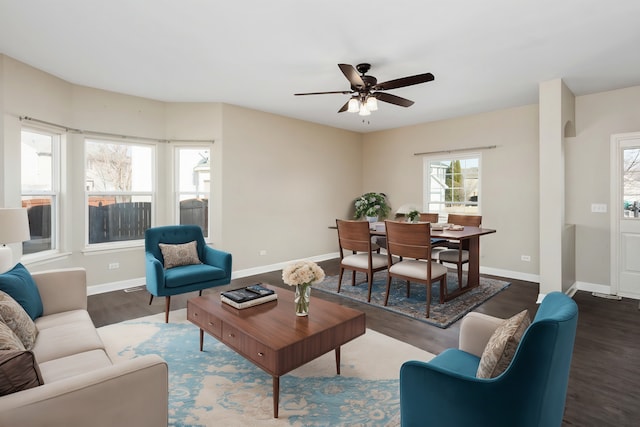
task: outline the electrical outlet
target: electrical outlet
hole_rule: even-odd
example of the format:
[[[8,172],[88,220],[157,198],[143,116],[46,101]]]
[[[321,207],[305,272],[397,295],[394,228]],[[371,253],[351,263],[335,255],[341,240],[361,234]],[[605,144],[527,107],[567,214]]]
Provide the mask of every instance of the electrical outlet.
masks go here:
[[[528,255],[521,255],[521,261],[529,262],[531,261],[531,257]]]
[[[261,256],[263,256],[267,254],[267,250],[263,250],[265,249],[261,250],[260,249],[259,254]]]
[[[118,269],[119,267],[119,263],[115,262],[116,263],[110,263],[109,262],[108,269],[112,270],[114,269]]]

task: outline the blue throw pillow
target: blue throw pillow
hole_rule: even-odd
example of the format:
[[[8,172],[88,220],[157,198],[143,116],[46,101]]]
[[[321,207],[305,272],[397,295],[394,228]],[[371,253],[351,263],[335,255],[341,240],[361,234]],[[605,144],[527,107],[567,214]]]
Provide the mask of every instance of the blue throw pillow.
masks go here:
[[[32,319],[42,316],[43,312],[43,306],[41,298],[35,282],[26,268],[19,262],[13,269],[0,275],[0,289],[11,296],[15,300],[19,303]]]

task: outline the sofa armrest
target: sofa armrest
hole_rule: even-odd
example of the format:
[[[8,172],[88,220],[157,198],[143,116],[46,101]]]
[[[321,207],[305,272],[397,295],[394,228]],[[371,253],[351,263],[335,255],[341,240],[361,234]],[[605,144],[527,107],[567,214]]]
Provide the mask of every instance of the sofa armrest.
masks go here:
[[[84,268],[67,268],[31,273],[31,274],[38,288],[43,305],[44,315],[79,309],[87,310],[87,297],[86,272]]]
[[[0,423],[3,427],[42,426],[78,426],[109,427],[117,425],[126,426],[149,427],[168,426],[168,368],[166,362],[158,355],[146,355],[107,367],[5,396],[0,397]]]
[[[478,357],[481,357],[486,345],[494,332],[505,320],[477,312],[471,312],[464,317],[461,323],[459,339],[459,349],[472,354]]]

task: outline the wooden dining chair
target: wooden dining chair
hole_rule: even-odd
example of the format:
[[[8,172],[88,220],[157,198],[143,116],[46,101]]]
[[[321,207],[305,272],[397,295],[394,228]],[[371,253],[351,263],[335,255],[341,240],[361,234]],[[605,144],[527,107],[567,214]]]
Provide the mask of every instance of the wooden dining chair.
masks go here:
[[[439,214],[437,213],[420,213],[419,216],[419,221],[424,222],[434,223],[438,223],[439,218]]]
[[[458,288],[462,289],[462,275],[463,265],[469,262],[468,241],[463,241],[461,242],[448,242],[448,249],[442,250],[438,252],[438,260],[441,264],[445,262],[452,264],[456,264],[458,277]],[[458,225],[474,227],[481,227],[482,217],[481,215],[448,214],[448,223]]]
[[[338,234],[340,258],[340,267],[338,287],[338,293],[340,292],[342,279],[344,270],[352,270],[352,286],[355,286],[355,280],[356,272],[362,272],[366,275],[368,286],[368,300],[370,303],[372,290],[373,276],[375,272],[387,269],[388,262],[386,255],[376,252],[377,245],[372,242],[368,222],[364,221],[342,220],[336,219]]]
[[[425,222],[411,223],[391,221],[387,220],[385,224],[387,239],[387,250],[388,264],[387,287],[384,305],[387,306],[390,292],[391,279],[394,277],[407,281],[407,297],[409,297],[411,282],[426,284],[426,318],[430,315],[431,293],[432,283],[436,281],[440,282],[440,303],[444,302],[447,289],[447,268],[431,261],[431,246],[430,223]]]

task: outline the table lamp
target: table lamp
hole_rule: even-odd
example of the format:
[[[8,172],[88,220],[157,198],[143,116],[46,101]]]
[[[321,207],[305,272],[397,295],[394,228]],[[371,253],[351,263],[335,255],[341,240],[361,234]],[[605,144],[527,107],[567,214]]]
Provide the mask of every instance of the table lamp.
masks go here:
[[[30,232],[27,213],[27,210],[23,208],[0,208],[0,245],[0,273],[6,272],[14,266],[13,259],[13,251],[7,244],[22,242],[30,240]]]

